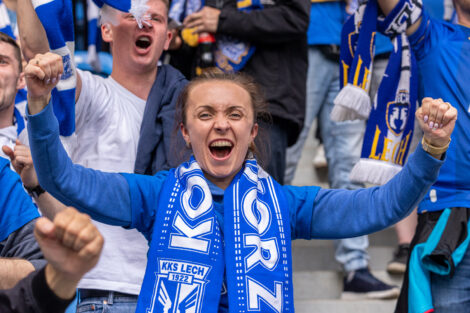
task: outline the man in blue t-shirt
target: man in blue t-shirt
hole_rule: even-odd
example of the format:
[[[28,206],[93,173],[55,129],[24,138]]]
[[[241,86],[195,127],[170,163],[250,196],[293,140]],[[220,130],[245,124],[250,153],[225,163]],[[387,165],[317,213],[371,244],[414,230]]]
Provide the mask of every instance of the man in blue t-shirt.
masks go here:
[[[339,47],[341,39],[341,31],[343,24],[347,17],[346,8],[346,2],[335,0],[327,1],[312,0],[310,11],[310,21],[307,34],[309,47],[308,54],[307,94],[305,120],[303,129],[296,144],[288,149],[286,165],[285,183],[291,183],[304,145],[311,126],[315,118],[318,118],[318,125],[325,149],[328,165],[329,181],[331,188],[357,189],[364,185],[350,181],[349,174],[353,166],[359,159],[362,139],[365,128],[364,121],[333,122],[330,118],[330,114],[333,107],[333,101],[339,91]],[[345,270],[343,292],[341,297],[345,299],[372,298],[392,298],[398,296],[398,288],[384,283],[373,276],[368,269],[369,257],[367,250],[369,244],[367,235],[339,240],[335,241],[336,248],[335,257]]]
[[[7,289],[13,287],[20,280],[36,269],[41,268],[45,263],[41,252],[33,234],[34,225],[34,221],[39,215],[38,210],[24,190],[21,183],[20,177],[10,169],[10,164],[7,159],[0,157],[0,262],[0,289]]]
[[[407,33],[418,63],[419,71],[419,91],[420,97],[432,97],[444,99],[456,107],[459,115],[455,130],[452,136],[452,142],[447,153],[447,162],[441,169],[437,182],[433,186],[418,208],[419,217],[417,232],[413,241],[417,243],[422,235],[424,224],[436,216],[440,216],[444,209],[470,208],[470,157],[470,138],[468,130],[470,126],[470,89],[468,85],[470,74],[470,0],[455,0],[454,4],[458,19],[460,25],[455,25],[432,18],[425,12],[420,20],[408,28]],[[466,248],[461,255],[460,262],[451,276],[443,276],[431,273],[429,279],[433,305],[437,312],[468,312],[470,300],[470,249]],[[382,10],[387,14],[394,8],[399,0],[378,0]],[[397,312],[403,311],[398,307]],[[467,234],[462,234],[464,239]],[[465,226],[464,231],[468,231]]]

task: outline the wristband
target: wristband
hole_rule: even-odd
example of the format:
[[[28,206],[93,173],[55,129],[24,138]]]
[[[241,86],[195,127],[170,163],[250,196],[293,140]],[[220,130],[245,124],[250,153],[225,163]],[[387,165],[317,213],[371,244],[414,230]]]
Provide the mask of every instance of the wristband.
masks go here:
[[[23,185],[25,190],[27,191],[29,195],[35,199],[37,199],[41,194],[45,192],[45,190],[39,185],[38,185],[34,187],[28,187],[24,185]]]
[[[433,155],[439,155],[445,153],[447,150],[451,141],[449,138],[449,142],[446,145],[442,147],[438,147],[434,146],[426,141],[424,137],[423,136],[421,144],[422,143],[423,150]]]

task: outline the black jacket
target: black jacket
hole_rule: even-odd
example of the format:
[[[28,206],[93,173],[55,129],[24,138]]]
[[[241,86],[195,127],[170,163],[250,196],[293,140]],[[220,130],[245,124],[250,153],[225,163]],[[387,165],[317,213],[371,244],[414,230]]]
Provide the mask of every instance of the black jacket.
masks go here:
[[[241,12],[237,9],[235,0],[225,0],[219,19],[217,33],[229,35],[251,43],[257,47],[255,52],[242,71],[252,76],[261,86],[265,93],[266,98],[269,104],[269,110],[273,117],[274,123],[279,123],[285,127],[288,133],[288,144],[293,146],[303,126],[305,112],[306,90],[306,82],[308,63],[306,34],[309,24],[310,0],[278,0],[270,1],[274,4],[266,4],[266,1],[261,1],[265,9],[253,11],[249,13]]]
[[[0,312],[5,313],[57,313],[64,312],[73,299],[65,300],[58,298],[48,286],[45,277],[45,267],[40,270],[32,273],[18,283],[14,288],[7,290],[0,290]]]

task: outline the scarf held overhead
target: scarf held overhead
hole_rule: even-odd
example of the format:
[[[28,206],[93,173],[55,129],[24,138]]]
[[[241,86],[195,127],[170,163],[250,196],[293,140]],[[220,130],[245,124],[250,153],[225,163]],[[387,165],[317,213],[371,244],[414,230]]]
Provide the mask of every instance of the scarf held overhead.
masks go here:
[[[4,3],[0,0],[0,32],[2,32],[13,38],[15,38],[11,25],[10,19],[8,15],[8,10]]]
[[[51,52],[58,54],[62,57],[64,67],[64,71],[57,86],[52,90],[53,108],[56,116],[59,122],[59,131],[62,136],[70,136],[75,130],[75,92],[77,76],[74,59],[74,27],[73,20],[72,1],[62,0],[32,0],[32,3],[38,17],[44,27]],[[144,15],[147,9],[146,0],[94,0],[100,8],[105,4],[122,11],[133,13],[140,27],[147,21]]]
[[[368,118],[360,160],[351,171],[351,180],[376,184],[384,184],[400,170],[407,158],[414,127],[414,113],[416,109],[417,95],[417,66],[405,33],[408,26],[418,20],[421,15],[422,7],[418,0],[401,0],[386,18],[377,15],[378,9],[376,0],[362,2],[355,14],[345,23],[342,33],[340,82],[343,87],[335,100],[335,106],[332,112],[332,120],[339,120]],[[368,95],[373,64],[374,43],[375,33],[377,29],[392,38],[393,49],[383,78],[379,87],[372,106]]]
[[[290,237],[290,231],[287,212],[280,210],[287,207],[281,187],[258,166],[255,160],[246,160],[244,169],[238,173],[224,194],[224,225],[219,225],[209,187],[197,162],[192,157],[189,162],[181,165],[170,172],[161,195],[156,217],[149,255],[149,261],[136,312],[167,312],[188,311],[198,313],[217,312],[223,285],[224,271],[226,277],[230,312],[294,312],[293,303]]]

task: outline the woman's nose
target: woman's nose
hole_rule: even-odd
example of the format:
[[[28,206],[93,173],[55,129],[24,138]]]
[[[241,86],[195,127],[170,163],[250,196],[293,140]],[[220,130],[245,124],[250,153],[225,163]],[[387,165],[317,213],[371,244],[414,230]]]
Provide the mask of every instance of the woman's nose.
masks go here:
[[[219,131],[226,131],[230,126],[228,119],[225,117],[218,117],[217,119],[216,117],[214,128]]]

